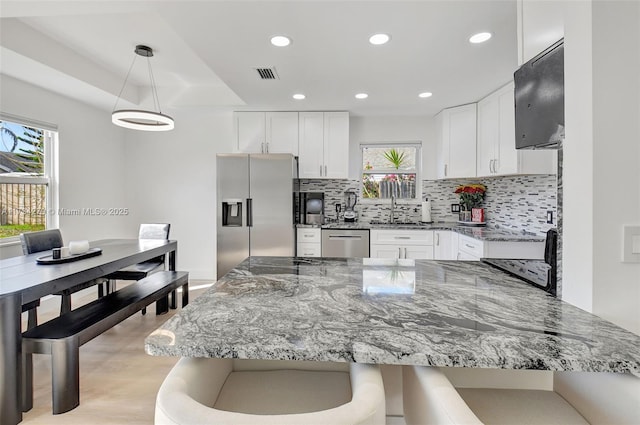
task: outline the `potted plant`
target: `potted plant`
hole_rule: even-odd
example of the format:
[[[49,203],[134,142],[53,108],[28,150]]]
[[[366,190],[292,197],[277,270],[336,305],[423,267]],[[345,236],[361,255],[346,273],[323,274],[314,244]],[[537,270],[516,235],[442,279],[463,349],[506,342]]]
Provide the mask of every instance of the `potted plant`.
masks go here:
[[[405,153],[401,152],[394,148],[384,152],[385,159],[390,162],[397,171],[403,163],[405,159]]]
[[[460,195],[460,204],[462,208],[460,216],[460,221],[472,221],[473,217],[475,222],[484,222],[484,209],[480,208],[485,197],[486,191],[486,187],[481,184],[470,184],[468,185],[461,185],[456,188],[455,193]],[[474,209],[478,210],[475,215],[471,215]]]

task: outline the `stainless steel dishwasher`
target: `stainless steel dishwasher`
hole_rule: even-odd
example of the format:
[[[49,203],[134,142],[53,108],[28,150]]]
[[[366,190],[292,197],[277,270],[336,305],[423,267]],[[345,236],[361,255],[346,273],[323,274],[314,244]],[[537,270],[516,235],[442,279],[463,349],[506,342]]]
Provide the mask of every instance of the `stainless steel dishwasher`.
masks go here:
[[[352,230],[330,229],[322,229],[322,246],[321,251],[323,257],[352,257],[365,258],[369,257],[369,230]]]

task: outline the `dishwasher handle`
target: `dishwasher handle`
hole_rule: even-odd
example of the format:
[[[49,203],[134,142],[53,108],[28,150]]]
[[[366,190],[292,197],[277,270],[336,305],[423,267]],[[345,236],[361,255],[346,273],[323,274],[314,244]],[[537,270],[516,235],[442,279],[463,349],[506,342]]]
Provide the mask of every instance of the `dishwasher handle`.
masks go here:
[[[328,238],[331,239],[362,239],[362,236],[358,235],[329,235]]]

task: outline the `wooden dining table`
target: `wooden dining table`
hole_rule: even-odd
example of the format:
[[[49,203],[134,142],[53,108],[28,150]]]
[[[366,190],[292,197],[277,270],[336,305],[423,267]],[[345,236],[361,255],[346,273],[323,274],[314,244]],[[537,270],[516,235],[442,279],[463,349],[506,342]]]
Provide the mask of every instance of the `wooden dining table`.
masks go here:
[[[13,425],[22,421],[21,391],[22,347],[21,311],[23,305],[46,296],[107,275],[128,266],[168,254],[168,270],[175,270],[177,251],[177,241],[167,240],[121,239],[105,239],[90,242],[90,248],[101,248],[101,254],[76,261],[58,264],[38,264],[37,259],[52,253],[47,251],[0,260],[0,354],[0,379],[2,383],[0,390],[0,423],[4,425]]]

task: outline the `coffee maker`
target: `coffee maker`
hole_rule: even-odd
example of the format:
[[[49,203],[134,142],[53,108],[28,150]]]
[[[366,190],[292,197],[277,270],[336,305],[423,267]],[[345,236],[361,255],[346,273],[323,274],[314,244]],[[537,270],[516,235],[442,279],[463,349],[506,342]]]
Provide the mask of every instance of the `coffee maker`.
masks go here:
[[[357,202],[357,194],[352,191],[345,191],[344,194],[345,205],[344,220],[346,222],[353,222],[357,221],[357,213],[355,210],[355,206]]]

